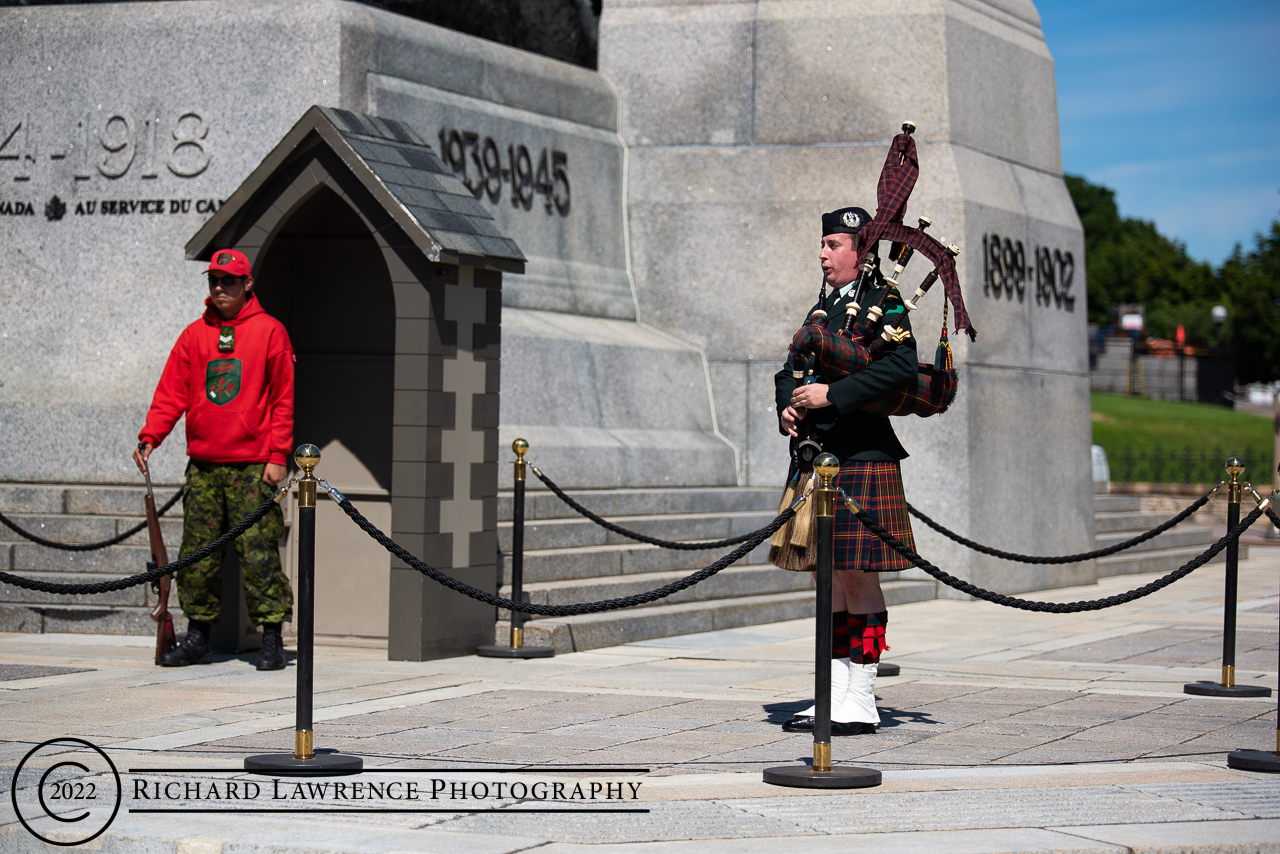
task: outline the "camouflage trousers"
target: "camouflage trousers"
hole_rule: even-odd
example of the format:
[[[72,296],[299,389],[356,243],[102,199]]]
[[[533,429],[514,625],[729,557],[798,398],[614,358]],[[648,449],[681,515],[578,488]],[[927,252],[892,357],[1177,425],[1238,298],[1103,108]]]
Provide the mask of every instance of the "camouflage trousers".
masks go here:
[[[184,493],[184,525],[180,556],[187,556],[220,536],[260,506],[275,490],[262,481],[265,464],[218,464],[192,460],[188,463]],[[240,566],[249,618],[255,623],[275,623],[292,620],[293,595],[288,580],[282,569],[278,548],[284,529],[282,510],[277,505],[262,519],[233,542]],[[189,619],[213,622],[219,617],[222,592],[222,553],[216,553],[177,573],[177,587],[182,610]]]

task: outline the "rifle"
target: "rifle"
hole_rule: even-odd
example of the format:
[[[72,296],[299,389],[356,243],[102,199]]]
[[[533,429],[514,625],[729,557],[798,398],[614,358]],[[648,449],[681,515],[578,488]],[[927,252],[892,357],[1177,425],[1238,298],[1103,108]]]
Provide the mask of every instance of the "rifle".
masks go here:
[[[172,617],[168,608],[171,580],[167,574],[152,582],[152,588],[158,597],[157,605],[152,609],[151,616],[157,623],[155,657],[155,663],[159,664],[160,657],[177,646]],[[147,565],[148,572],[168,563],[166,550],[159,524],[148,466],[144,470],[147,492],[144,501],[151,558]],[[145,443],[139,442],[139,451],[145,447]]]

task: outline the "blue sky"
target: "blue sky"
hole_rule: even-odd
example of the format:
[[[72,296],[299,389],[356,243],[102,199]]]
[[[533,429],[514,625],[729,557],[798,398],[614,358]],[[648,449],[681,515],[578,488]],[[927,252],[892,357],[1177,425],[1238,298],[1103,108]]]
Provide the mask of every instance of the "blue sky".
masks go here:
[[[1115,189],[1121,214],[1154,221],[1163,234],[1185,241],[1190,256],[1218,265],[1238,241],[1250,248],[1254,231],[1265,231],[1280,212],[1280,4],[1277,0],[1224,0],[1214,3],[1161,0],[1037,0],[1044,33],[1055,63],[1064,170]]]

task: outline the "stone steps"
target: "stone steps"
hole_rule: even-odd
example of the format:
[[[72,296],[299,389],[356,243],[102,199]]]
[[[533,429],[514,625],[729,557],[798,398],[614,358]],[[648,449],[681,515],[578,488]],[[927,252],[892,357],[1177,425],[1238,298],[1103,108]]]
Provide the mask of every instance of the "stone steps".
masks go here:
[[[1141,508],[1141,499],[1139,495],[1117,494],[1095,494],[1094,501],[1095,513],[1120,512],[1138,512]]]
[[[127,576],[143,572],[150,557],[150,548],[144,545],[120,545],[95,551],[83,552],[73,552],[52,549],[32,543],[21,542],[12,544],[11,568],[15,572],[25,573],[34,571],[58,573],[75,572],[92,572]],[[174,558],[177,554],[177,543],[168,547]]]
[[[140,516],[135,517],[91,515],[5,513],[5,516],[22,529],[38,536],[60,543],[71,544],[100,542],[136,527],[144,518]],[[158,520],[166,545],[173,543],[175,548],[180,542],[182,533],[182,522],[181,511],[176,506]],[[0,525],[0,542],[31,542],[6,526]],[[149,545],[145,528],[121,543]]]
[[[633,595],[662,586],[715,561],[733,548],[683,551],[660,549],[608,532],[585,519],[532,479],[526,497],[525,591],[537,603],[572,604]],[[812,580],[808,575],[780,572],[767,563],[767,542],[715,577],[657,602],[604,614],[538,619],[526,623],[526,643],[551,645],[564,651],[812,615]],[[775,488],[669,488],[575,490],[572,497],[616,524],[653,536],[682,541],[721,539],[760,528],[775,516],[780,493]],[[104,540],[142,520],[144,487],[12,484],[0,486],[0,511],[28,530],[64,543]],[[150,634],[155,628],[147,613],[155,600],[148,586],[96,596],[59,596],[0,585],[0,631],[75,631]],[[142,572],[149,557],[145,531],[114,547],[94,552],[69,552],[37,546],[0,526],[0,569],[52,581],[99,581]],[[1214,529],[1185,524],[1128,551],[1096,561],[1101,576],[1169,571],[1189,561],[1215,540]],[[1166,514],[1143,512],[1139,495],[1096,495],[1097,546],[1123,541],[1164,521]],[[912,573],[881,578],[891,605],[936,597],[937,584]],[[511,493],[498,499],[498,536],[503,553],[504,595],[510,592]],[[168,548],[175,556],[181,537],[181,504],[160,520]],[[498,643],[506,643],[508,624],[503,611],[497,627]],[[174,493],[174,484],[155,488],[162,502]]]
[[[770,565],[731,566],[701,583],[642,607],[651,607],[655,605],[814,590],[813,576],[809,573],[782,572]],[[531,602],[537,604],[565,605],[599,601],[636,595],[660,587],[688,576],[687,571],[673,571],[528,584],[525,588]]]
[[[1185,564],[1200,554],[1221,535],[1215,529],[1185,521],[1172,529],[1152,539],[1113,555],[1096,559],[1099,577],[1156,572],[1167,573]],[[1145,512],[1141,511],[1141,497],[1136,495],[1097,495],[1095,501],[1096,547],[1103,548],[1136,536],[1168,520],[1172,514]],[[1248,548],[1243,544],[1240,549],[1240,560],[1247,558]],[[1225,561],[1225,550],[1214,558],[1214,562]],[[1194,499],[1188,498],[1186,503],[1190,504]]]
[[[705,488],[572,490],[571,496],[582,505],[604,517],[747,511],[776,511],[782,493],[778,489],[754,487],[711,487]],[[582,518],[575,511],[531,477],[526,490],[525,509],[526,524],[536,519]],[[497,508],[499,522],[510,522],[512,516],[513,494],[499,493]]]
[[[672,541],[706,541],[723,539],[751,532],[768,524],[777,515],[774,510],[744,512],[686,513],[663,515],[607,517],[610,522],[640,534]],[[635,544],[636,540],[608,530],[585,517],[525,521],[524,546],[526,551],[550,549],[567,549],[593,546]],[[505,553],[510,552],[512,523],[500,522],[498,526],[498,548]],[[726,553],[734,546],[723,548]]]
[[[524,625],[524,643],[528,646],[551,646],[561,653],[587,650],[662,637],[712,631],[810,617],[814,612],[813,591],[789,592],[670,604],[577,616],[539,618]],[[910,581],[896,580],[883,583],[886,600],[890,606],[936,598],[936,583],[932,581]],[[500,621],[496,632],[500,643],[506,643],[509,625],[506,621]]]
[[[68,544],[98,542],[128,530],[144,520],[145,487],[95,486],[48,484],[0,484],[0,510],[19,527],[51,540]],[[0,583],[0,631],[44,631],[147,635],[156,631],[149,614],[156,601],[149,585],[138,585],[122,591],[79,595],[47,594]],[[75,552],[35,545],[5,526],[0,526],[0,568],[28,578],[58,583],[89,583],[107,581],[144,572],[151,555],[145,528],[119,544],[102,550]],[[180,501],[159,520],[170,557],[176,557],[182,533],[182,505]],[[155,486],[154,491],[160,506],[179,488],[170,484]],[[170,607],[182,628],[176,596],[171,596]]]
[[[1156,572],[1167,573],[1182,566],[1203,552],[1213,540],[1199,546],[1152,550],[1133,553],[1129,551],[1096,560],[1099,577]],[[1210,562],[1217,563],[1225,560],[1225,549]],[[1240,560],[1247,560],[1247,545],[1240,548]]]
[[[1118,554],[1125,554],[1148,551],[1188,547],[1195,547],[1200,552],[1216,539],[1212,530],[1202,526],[1194,526],[1184,523],[1154,538],[1133,546]],[[1132,538],[1154,526],[1109,533],[1096,537],[1096,548],[1105,548]]]
[[[1100,536],[1106,534],[1117,532],[1123,532],[1146,531],[1168,521],[1169,515],[1158,513],[1134,511],[1126,512],[1095,512],[1095,534]]]
[[[140,518],[144,516],[143,505],[146,487],[65,485],[57,484],[0,484],[0,512],[10,515],[14,513],[104,515]],[[157,505],[161,506],[180,488],[180,484],[154,484]],[[174,514],[181,516],[181,501],[165,515]]]
[[[558,651],[584,650],[641,640],[812,616],[814,579],[807,573],[785,573],[767,563],[768,543],[758,546],[744,559],[702,583],[652,603],[597,614],[532,619],[525,624],[525,644],[554,646]],[[671,550],[643,544],[607,531],[579,515],[551,493],[531,483],[526,498],[525,519],[524,588],[531,601],[541,604],[578,604],[634,595],[661,587],[717,560],[734,547],[695,551]],[[573,499],[614,523],[640,533],[676,541],[706,541],[726,538],[761,528],[776,516],[781,490],[771,488],[650,488],[572,491]],[[891,605],[936,598],[936,583],[931,580],[904,580],[894,573],[881,579]],[[510,555],[512,495],[501,494],[498,505],[500,550]],[[501,611],[496,633],[498,644],[507,642],[509,614]],[[510,558],[504,560],[504,595],[510,592]]]
[[[155,597],[149,584],[134,585],[123,590],[92,594],[57,594],[30,590],[0,582],[0,601],[6,604],[33,605],[122,606],[149,610],[155,603]],[[64,584],[88,584],[117,580],[120,574],[72,572],[29,572],[21,572],[23,577],[33,580]]]
[[[706,565],[732,549],[688,551],[661,549],[650,544],[629,543],[573,548],[526,551],[524,558],[524,575],[526,590],[530,584],[652,572],[677,571],[690,572]],[[766,542],[745,557],[746,564],[766,564],[769,547]],[[510,560],[503,560],[503,584],[509,584],[511,580]]]

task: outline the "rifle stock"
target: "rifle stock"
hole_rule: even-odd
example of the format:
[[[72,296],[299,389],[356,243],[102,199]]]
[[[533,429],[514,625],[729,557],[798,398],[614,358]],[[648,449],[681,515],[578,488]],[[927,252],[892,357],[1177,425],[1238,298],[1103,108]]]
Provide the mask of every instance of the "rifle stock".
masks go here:
[[[157,603],[151,612],[151,617],[157,622],[155,656],[155,663],[159,664],[160,657],[176,647],[176,637],[172,617],[168,607],[171,585],[171,578],[166,575],[152,582],[152,588],[157,594]],[[160,527],[148,471],[146,472],[147,493],[144,499],[151,559],[148,563],[148,570],[168,564],[167,553]]]

